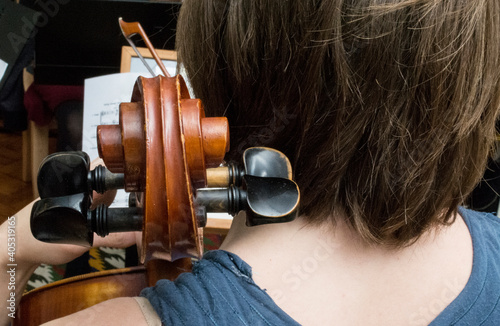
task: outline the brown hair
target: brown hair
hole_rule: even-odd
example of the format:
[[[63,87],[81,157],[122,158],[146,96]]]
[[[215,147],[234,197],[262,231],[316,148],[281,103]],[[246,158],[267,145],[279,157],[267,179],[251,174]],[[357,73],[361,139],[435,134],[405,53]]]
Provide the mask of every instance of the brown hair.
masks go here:
[[[178,53],[195,93],[203,101],[209,115],[225,115],[230,119],[233,154],[238,155],[248,146],[269,146],[283,151],[291,160],[302,195],[301,209],[306,218],[315,223],[336,216],[342,216],[362,237],[371,242],[401,246],[413,241],[432,225],[451,223],[457,208],[481,177],[495,134],[495,123],[500,105],[500,2],[496,0],[367,0],[237,1],[215,0],[211,1],[185,0],[181,10],[177,31]]]

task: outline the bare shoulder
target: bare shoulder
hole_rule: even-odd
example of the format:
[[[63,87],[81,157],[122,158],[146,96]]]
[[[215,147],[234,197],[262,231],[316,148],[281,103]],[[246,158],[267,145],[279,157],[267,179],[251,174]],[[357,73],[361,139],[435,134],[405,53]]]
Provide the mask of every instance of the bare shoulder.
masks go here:
[[[51,326],[66,325],[64,326],[75,325],[81,326],[90,325],[94,326],[105,325],[129,325],[146,326],[148,325],[146,320],[139,305],[135,299],[130,297],[125,297],[121,298],[117,298],[102,302],[79,312],[50,322],[43,325]]]

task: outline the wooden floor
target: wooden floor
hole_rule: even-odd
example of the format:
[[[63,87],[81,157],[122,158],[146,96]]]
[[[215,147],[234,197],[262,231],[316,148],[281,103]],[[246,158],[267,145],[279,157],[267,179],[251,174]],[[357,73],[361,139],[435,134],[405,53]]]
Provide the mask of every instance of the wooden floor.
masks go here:
[[[22,136],[21,132],[10,132],[0,131],[0,222],[2,222],[8,217],[14,214],[20,209],[33,200],[33,198],[31,182],[24,182],[22,179]]]
[[[22,176],[22,132],[14,132],[6,131],[3,127],[3,121],[0,117],[0,224],[8,217],[14,214],[33,200],[32,186],[31,182],[24,182]],[[55,151],[57,139],[54,134],[49,139],[49,153]]]

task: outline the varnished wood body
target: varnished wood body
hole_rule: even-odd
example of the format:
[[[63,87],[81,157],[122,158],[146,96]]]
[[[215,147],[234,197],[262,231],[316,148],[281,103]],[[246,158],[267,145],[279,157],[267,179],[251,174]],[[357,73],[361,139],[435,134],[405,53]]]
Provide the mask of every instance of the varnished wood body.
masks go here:
[[[191,270],[191,259],[181,259],[174,262],[155,260],[150,261],[146,267],[140,266],[92,273],[61,280],[33,290],[23,295],[17,311],[17,315],[13,322],[13,326],[35,326],[82,310],[99,303],[113,298],[138,296],[144,287],[153,286],[160,279],[174,280],[180,274]]]
[[[13,321],[15,326],[20,326],[39,325],[45,322],[65,316],[84,309],[101,302],[113,298],[125,296],[137,296],[143,288],[147,286],[146,272],[144,267],[135,267],[116,270],[93,273],[74,277],[62,280],[33,290],[23,296],[17,311],[17,316]]]

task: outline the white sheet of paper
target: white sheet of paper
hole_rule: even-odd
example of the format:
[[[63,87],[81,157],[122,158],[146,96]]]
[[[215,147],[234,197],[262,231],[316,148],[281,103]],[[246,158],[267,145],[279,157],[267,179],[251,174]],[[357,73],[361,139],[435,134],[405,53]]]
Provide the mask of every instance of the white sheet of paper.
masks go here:
[[[8,66],[7,62],[4,61],[0,59],[0,80],[2,79],[8,67]]]
[[[121,73],[91,78],[85,80],[84,93],[83,133],[82,142],[82,150],[88,154],[91,160],[98,158],[97,141],[96,131],[98,125],[119,124],[119,104],[123,102],[130,102],[133,88],[136,80],[141,73]],[[128,207],[128,195],[124,190],[119,190],[112,205],[114,207]]]
[[[143,73],[143,75],[147,77],[151,77],[149,71],[142,62],[139,57],[131,57],[130,72],[136,72]],[[171,77],[176,75],[176,70],[177,62],[172,60],[161,60]],[[160,68],[157,64],[155,60],[151,58],[145,58],[146,63],[148,64],[155,73],[155,75],[162,75],[162,72]]]

